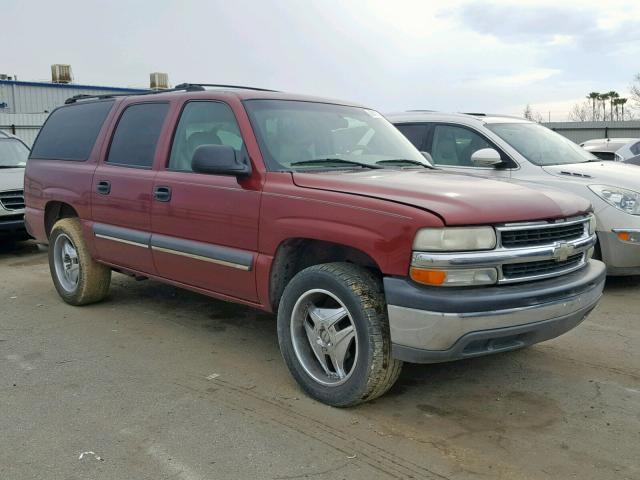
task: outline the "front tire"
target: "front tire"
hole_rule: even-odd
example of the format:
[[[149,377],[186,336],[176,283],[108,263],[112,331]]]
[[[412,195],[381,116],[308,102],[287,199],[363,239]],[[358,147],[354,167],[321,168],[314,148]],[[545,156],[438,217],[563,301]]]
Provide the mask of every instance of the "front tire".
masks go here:
[[[324,403],[339,407],[346,407],[371,400],[385,393],[396,382],[403,363],[391,357],[391,344],[385,299],[379,281],[365,269],[355,265],[344,263],[330,263],[310,267],[298,273],[285,288],[278,310],[278,338],[283,358],[293,376],[307,394]]]
[[[49,243],[49,266],[54,285],[58,293],[66,303],[77,306],[84,305],[97,302],[105,298],[109,291],[111,276],[110,268],[93,260],[89,252],[83,237],[79,218],[65,218],[56,222],[51,232]]]

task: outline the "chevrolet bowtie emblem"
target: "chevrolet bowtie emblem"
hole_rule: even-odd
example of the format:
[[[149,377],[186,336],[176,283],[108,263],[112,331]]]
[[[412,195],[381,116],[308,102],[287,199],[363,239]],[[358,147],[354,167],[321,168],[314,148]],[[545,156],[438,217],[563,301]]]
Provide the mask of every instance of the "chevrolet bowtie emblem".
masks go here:
[[[567,260],[569,256],[573,254],[574,250],[574,246],[566,243],[567,242],[561,242],[558,246],[554,248],[552,258],[558,262],[562,262]]]

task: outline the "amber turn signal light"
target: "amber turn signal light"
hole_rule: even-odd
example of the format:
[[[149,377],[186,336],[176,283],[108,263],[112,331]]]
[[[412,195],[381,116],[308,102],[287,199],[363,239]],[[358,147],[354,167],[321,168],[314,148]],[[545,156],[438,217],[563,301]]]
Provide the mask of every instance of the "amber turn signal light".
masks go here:
[[[442,271],[434,270],[429,270],[411,267],[410,271],[410,275],[412,279],[416,282],[429,285],[442,285],[446,278],[446,272]]]
[[[618,232],[617,235],[620,240],[625,241],[629,241],[631,238],[631,236],[629,232]]]

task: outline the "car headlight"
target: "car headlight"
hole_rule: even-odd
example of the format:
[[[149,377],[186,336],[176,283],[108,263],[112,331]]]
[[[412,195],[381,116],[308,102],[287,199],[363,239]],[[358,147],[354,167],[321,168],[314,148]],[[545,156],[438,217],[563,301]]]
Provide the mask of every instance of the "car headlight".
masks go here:
[[[496,244],[496,234],[494,228],[484,226],[482,227],[463,227],[441,228],[425,228],[418,231],[414,239],[413,248],[416,251],[460,251],[489,250],[495,248]]]
[[[589,187],[592,191],[606,202],[627,213],[635,215],[640,215],[640,193],[618,187],[603,185],[591,185]]]

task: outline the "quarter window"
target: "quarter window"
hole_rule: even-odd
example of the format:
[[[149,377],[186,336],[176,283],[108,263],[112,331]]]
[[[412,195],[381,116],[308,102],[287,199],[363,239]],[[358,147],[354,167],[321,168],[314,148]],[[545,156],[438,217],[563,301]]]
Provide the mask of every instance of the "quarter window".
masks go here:
[[[197,148],[204,145],[223,145],[230,146],[238,152],[242,151],[244,146],[239,127],[231,108],[225,103],[209,101],[194,101],[186,104],[179,121],[174,138],[169,161],[169,170],[191,171],[191,161]]]
[[[128,106],[124,111],[119,121],[112,140],[107,160],[108,163],[124,166],[144,168],[151,168],[155,154],[156,147],[169,106],[167,103],[145,103]]]
[[[471,159],[472,154],[478,150],[486,148],[494,148],[485,139],[478,134],[466,128],[449,125],[437,125],[434,130],[431,155],[435,164],[455,166],[473,167],[475,166]]]
[[[49,117],[40,132],[33,147],[30,158],[79,161],[87,161],[100,130],[107,116],[113,105],[114,101],[99,101],[97,102],[80,103],[56,109]]]

